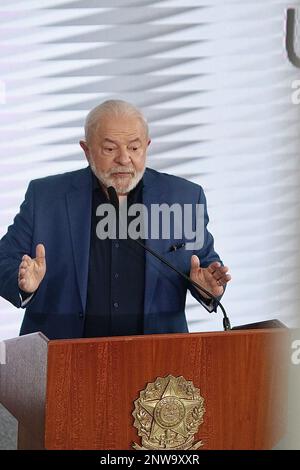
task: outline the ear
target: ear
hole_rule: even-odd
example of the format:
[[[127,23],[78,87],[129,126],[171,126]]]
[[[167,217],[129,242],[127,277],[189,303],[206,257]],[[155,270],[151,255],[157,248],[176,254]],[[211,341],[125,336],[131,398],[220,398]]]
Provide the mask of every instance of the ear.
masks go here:
[[[87,160],[88,160],[89,163],[90,160],[90,151],[88,145],[84,140],[80,140],[80,145],[84,152]]]

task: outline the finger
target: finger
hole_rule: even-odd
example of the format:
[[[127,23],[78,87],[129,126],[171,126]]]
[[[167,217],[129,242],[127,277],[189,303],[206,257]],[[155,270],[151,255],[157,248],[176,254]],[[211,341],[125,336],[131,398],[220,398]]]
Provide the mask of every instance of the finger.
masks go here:
[[[25,289],[26,285],[26,280],[24,279],[20,279],[19,282],[19,287],[23,290]]]
[[[209,273],[213,281],[219,281],[220,278],[223,277],[223,274],[218,272],[219,271],[214,271],[213,273]]]
[[[21,268],[23,269],[19,271],[18,276],[18,278],[19,282],[20,280],[24,280],[28,281],[30,278],[30,274],[28,270],[23,268]]]
[[[228,274],[222,277],[218,280],[216,281],[219,286],[224,286],[231,280],[231,276]]]
[[[212,274],[219,268],[222,266],[220,262],[214,262],[210,264],[207,269],[208,269],[208,271]]]
[[[43,244],[38,244],[36,247],[36,260],[39,266],[43,265],[45,262],[45,248]]]
[[[216,270],[219,271],[223,273],[227,272],[229,269],[227,266],[222,266],[218,269]]]
[[[225,275],[228,271],[228,267],[224,266],[225,267],[221,266],[211,273],[212,275],[218,279],[219,278]]]
[[[28,288],[28,283],[27,279],[21,279],[18,284],[20,289],[26,292]]]
[[[228,271],[228,270],[227,266],[222,266],[221,268],[217,269],[216,270],[213,274],[213,276],[217,276],[221,277],[227,275],[225,274],[229,274]]]
[[[216,271],[214,272],[221,273],[222,273],[222,274],[227,272],[230,269],[226,266],[220,266],[214,270]]]
[[[198,257],[199,256],[193,255],[192,254],[191,261],[191,270],[193,271],[197,271],[200,267],[200,261]]]
[[[22,261],[25,261],[30,262],[32,258],[30,256],[26,255],[25,254],[22,258]]]
[[[23,281],[27,281],[28,279],[29,278],[25,275],[20,275],[18,280],[20,281],[18,282]]]
[[[223,283],[221,284],[223,285],[230,281],[232,279],[231,276],[232,275],[227,274],[226,275],[221,278],[220,278],[219,282]]]
[[[30,276],[30,272],[29,272],[28,268],[20,268],[19,271],[18,275],[21,277],[26,277],[24,276],[28,277]]]
[[[26,268],[30,266],[31,262],[31,260],[29,261],[22,261],[19,267],[19,268],[23,267]]]
[[[220,280],[222,278],[227,274],[227,270],[222,269],[218,269],[220,270],[216,270],[213,274],[212,272],[212,276],[217,280]]]
[[[43,244],[38,244],[36,247],[36,258],[45,258],[45,248]]]

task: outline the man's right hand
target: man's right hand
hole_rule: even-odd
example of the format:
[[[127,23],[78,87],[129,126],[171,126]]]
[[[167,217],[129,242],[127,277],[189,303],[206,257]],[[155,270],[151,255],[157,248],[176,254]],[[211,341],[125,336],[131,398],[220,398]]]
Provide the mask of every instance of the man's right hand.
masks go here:
[[[36,247],[36,258],[31,258],[30,256],[26,255],[23,256],[19,268],[18,281],[18,285],[21,290],[27,293],[34,293],[38,288],[45,275],[46,269],[45,248],[43,244],[38,244]]]

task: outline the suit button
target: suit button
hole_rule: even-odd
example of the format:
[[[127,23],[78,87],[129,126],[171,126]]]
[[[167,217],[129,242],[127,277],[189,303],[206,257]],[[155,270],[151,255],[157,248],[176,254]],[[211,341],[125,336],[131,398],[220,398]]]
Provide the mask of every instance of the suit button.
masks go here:
[[[83,312],[79,312],[79,317],[81,318],[85,317],[84,316]]]
[[[114,304],[113,304],[115,308],[118,308],[119,307],[119,303],[118,302],[114,302]]]

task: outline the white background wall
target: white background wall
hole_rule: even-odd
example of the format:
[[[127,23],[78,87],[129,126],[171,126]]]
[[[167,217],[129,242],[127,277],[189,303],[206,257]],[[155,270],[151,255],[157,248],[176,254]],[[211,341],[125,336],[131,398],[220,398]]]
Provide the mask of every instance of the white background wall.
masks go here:
[[[149,119],[153,142],[148,164],[156,169],[185,177],[202,185],[206,192],[211,220],[210,229],[214,235],[217,249],[225,263],[229,265],[233,278],[224,298],[224,304],[234,325],[276,317],[289,325],[296,324],[299,299],[299,125],[300,105],[291,104],[292,81],[300,78],[299,71],[288,62],[284,46],[285,14],[286,6],[298,6],[300,1],[268,0],[237,1],[211,0],[159,1],[133,0],[97,1],[27,0],[0,0],[0,77],[6,88],[5,103],[0,105],[0,235],[4,234],[16,213],[30,179],[84,167],[85,162],[77,141],[82,137],[83,121],[89,109],[105,99],[118,98],[129,100],[142,108]],[[221,316],[208,314],[189,297],[187,312],[191,331],[221,329]],[[0,299],[0,339],[17,336],[23,313]]]

